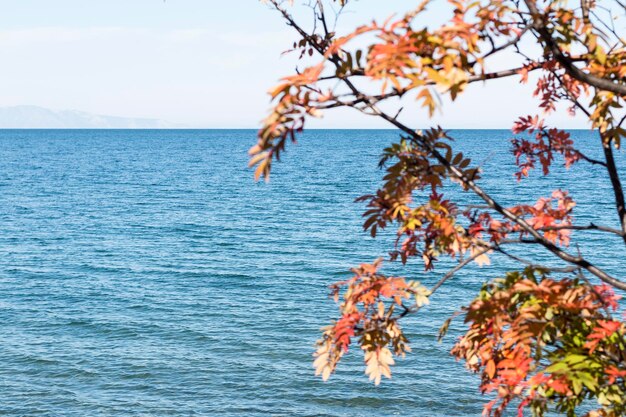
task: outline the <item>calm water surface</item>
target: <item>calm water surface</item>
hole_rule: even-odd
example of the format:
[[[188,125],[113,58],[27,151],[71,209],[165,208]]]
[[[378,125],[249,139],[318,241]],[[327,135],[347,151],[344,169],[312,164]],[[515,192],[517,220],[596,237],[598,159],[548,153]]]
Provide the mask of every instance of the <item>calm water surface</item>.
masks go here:
[[[393,379],[375,387],[363,376],[362,358],[351,354],[328,384],[312,376],[311,355],[319,330],[336,312],[327,295],[327,284],[348,277],[349,267],[385,255],[391,248],[391,238],[369,239],[361,229],[363,207],[352,200],[375,189],[382,173],[375,167],[382,148],[398,138],[393,131],[310,131],[277,164],[270,184],[253,182],[245,151],[255,140],[253,131],[0,131],[0,414],[16,416],[383,416],[477,416],[486,399],[477,394],[478,381],[447,353],[462,325],[458,322],[442,345],[435,342],[437,329],[454,308],[471,299],[479,284],[511,266],[503,260],[496,269],[467,269],[433,297],[431,306],[405,324],[414,352],[396,366]],[[486,169],[483,187],[504,202],[531,201],[557,187],[570,188],[578,201],[577,221],[616,225],[609,185],[599,166],[567,171],[560,169],[546,179],[537,174],[518,185],[512,180],[513,162],[506,131],[458,131],[458,145]],[[615,274],[622,272],[624,246],[593,233],[580,249]],[[385,269],[434,284],[447,265],[427,275],[416,261],[403,269],[391,264]],[[587,131],[573,133],[584,148],[598,141]],[[451,190],[464,203],[476,202],[470,195]],[[526,255],[541,261],[541,256],[524,248]]]

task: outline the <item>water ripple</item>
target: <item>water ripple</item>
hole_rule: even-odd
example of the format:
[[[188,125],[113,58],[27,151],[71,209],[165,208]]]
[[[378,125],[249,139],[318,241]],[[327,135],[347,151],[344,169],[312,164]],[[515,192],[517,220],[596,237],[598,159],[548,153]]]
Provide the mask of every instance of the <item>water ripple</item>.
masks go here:
[[[439,345],[434,339],[438,327],[456,307],[470,299],[481,282],[512,265],[500,259],[495,270],[468,270],[442,288],[422,315],[408,319],[406,327],[414,352],[397,365],[394,378],[376,389],[362,376],[363,366],[358,356],[348,356],[335,377],[325,384],[312,376],[311,355],[319,329],[336,311],[327,298],[327,284],[347,277],[350,266],[383,256],[389,251],[391,231],[374,241],[361,232],[361,206],[353,203],[354,198],[373,191],[382,177],[376,166],[380,150],[398,137],[391,131],[315,131],[307,133],[276,167],[271,184],[253,183],[245,151],[254,141],[254,131],[0,131],[0,332],[0,414],[56,416],[366,416],[479,416],[484,399],[477,394],[477,381],[449,356],[448,349],[463,325],[453,324],[451,337]],[[557,176],[546,179],[536,175],[522,184],[512,183],[513,158],[507,151],[509,133],[502,131],[457,131],[462,151],[483,161],[486,148],[494,151],[485,162],[484,187],[507,204],[521,199],[530,203],[550,188],[569,187],[578,201],[577,216],[581,221],[615,225],[609,185],[599,169],[556,171]],[[610,258],[601,256],[607,244],[601,235],[592,235],[580,249],[608,270],[618,271],[623,255],[621,245]],[[387,268],[433,284],[439,275],[425,273],[416,261],[402,271],[395,264]],[[584,148],[591,145],[594,137],[584,132],[573,133]],[[474,202],[472,195],[451,191],[464,203]]]

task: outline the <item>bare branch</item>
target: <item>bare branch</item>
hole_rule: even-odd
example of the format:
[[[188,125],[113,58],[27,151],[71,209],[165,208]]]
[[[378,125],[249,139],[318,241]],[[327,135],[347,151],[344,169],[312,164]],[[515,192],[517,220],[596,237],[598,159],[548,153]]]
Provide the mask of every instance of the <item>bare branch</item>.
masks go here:
[[[539,269],[552,272],[566,273],[570,273],[580,271],[580,268],[572,266],[566,267],[550,267],[534,263],[528,260],[512,254],[504,249],[498,245],[494,250],[516,261],[526,265],[534,269]]]
[[[497,47],[493,47],[491,50],[481,57],[482,60],[501,51],[510,47],[518,44],[523,36],[531,29],[531,26],[526,25],[522,30],[516,37],[512,39],[508,42]]]
[[[624,232],[620,230],[604,226],[595,225],[593,222],[589,225],[583,226],[576,226],[572,225],[568,226],[561,226],[545,227],[536,229],[542,231],[567,230],[593,230],[605,232],[614,234],[622,237],[624,236]]]
[[[622,236],[626,245],[626,207],[623,189],[614,158],[612,147],[612,141],[608,139],[602,138],[602,145],[605,157],[607,169],[614,193],[616,209],[618,214],[622,230]]]
[[[461,261],[453,268],[444,275],[430,290],[431,295],[437,291],[443,284],[454,276],[458,272],[469,264],[477,258],[494,249],[493,247],[488,247],[478,251],[471,256]],[[405,317],[405,316],[416,313],[421,308],[415,305],[408,308],[405,307],[404,311],[400,314],[399,318]]]
[[[466,258],[442,277],[431,289],[431,293],[433,293],[439,289],[446,281],[453,277],[456,273],[469,264],[481,256],[494,249],[493,247],[489,247],[484,249],[479,250],[471,256]]]

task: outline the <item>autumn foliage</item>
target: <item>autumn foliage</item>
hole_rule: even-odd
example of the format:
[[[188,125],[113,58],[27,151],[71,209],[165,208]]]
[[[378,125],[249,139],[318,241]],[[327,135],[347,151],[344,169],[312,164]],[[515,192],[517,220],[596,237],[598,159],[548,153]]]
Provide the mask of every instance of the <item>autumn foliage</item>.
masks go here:
[[[324,328],[315,353],[315,372],[327,380],[350,349],[363,351],[366,375],[378,385],[383,377],[390,378],[394,358],[411,351],[400,322],[405,316],[417,313],[435,291],[469,263],[490,264],[490,255],[497,252],[516,261],[521,267],[502,278],[487,281],[475,300],[458,311],[468,328],[450,352],[481,377],[480,390],[495,397],[485,405],[485,415],[501,416],[509,406],[539,416],[554,410],[574,417],[583,407],[587,416],[626,416],[626,325],[619,306],[620,292],[626,290],[626,281],[596,266],[590,257],[572,249],[573,230],[582,240],[586,232],[605,233],[609,244],[626,244],[626,204],[614,154],[626,132],[622,126],[626,118],[622,108],[626,94],[626,44],[612,13],[625,13],[622,1],[448,0],[449,21],[431,28],[417,23],[427,21],[430,6],[444,2],[424,0],[403,16],[369,23],[343,35],[331,31],[347,2],[311,2],[316,27],[308,31],[291,16],[288,3],[268,0],[299,36],[292,48],[308,65],[284,79],[269,92],[274,106],[259,132],[258,142],[250,151],[256,179],[269,176],[273,163],[304,128],[307,119],[334,108],[345,107],[381,119],[398,129],[400,140],[384,150],[379,164],[385,171],[381,188],[357,200],[366,205],[364,227],[374,238],[380,230],[393,226],[398,231],[388,261],[406,263],[411,259],[421,260],[426,271],[434,271],[442,257],[457,263],[432,289],[407,278],[388,276],[381,272],[382,259],[353,269],[353,278],[332,285],[330,293],[340,308],[337,320]],[[554,190],[538,200],[505,207],[480,186],[481,168],[455,148],[452,136],[440,126],[420,132],[403,120],[400,110],[389,114],[380,104],[394,99],[400,108],[402,100],[416,100],[429,116],[440,108],[442,96],[454,101],[471,83],[516,76],[538,99],[537,109],[512,121],[511,152],[518,169],[513,180],[523,181],[536,167],[541,175],[550,175],[554,162],[572,169],[600,169],[608,176],[615,205],[615,226],[575,223],[575,202],[566,190]],[[545,117],[564,108],[573,117],[584,118],[597,134],[597,144],[604,158],[594,159],[583,153],[568,132],[548,125]],[[558,267],[548,267],[510,253],[508,246],[533,245],[553,257]],[[466,208],[445,195],[443,185],[452,183],[473,194],[485,204]],[[491,57],[499,54],[518,57],[518,64],[505,70],[489,71]],[[379,92],[360,89],[364,79]],[[341,10],[332,16],[324,11],[331,5]],[[450,322],[443,323],[442,337]]]
[[[510,402],[516,401],[518,408],[530,407],[535,415],[542,415],[552,403],[558,411],[567,412],[576,409],[585,398],[595,397],[603,408],[599,415],[622,415],[626,410],[623,400],[626,396],[624,357],[626,325],[611,316],[616,309],[619,297],[607,285],[591,285],[577,278],[554,280],[543,271],[528,268],[521,272],[508,273],[506,277],[486,284],[477,297],[464,311],[469,330],[456,344],[452,350],[453,356],[465,360],[469,369],[482,375],[481,392],[497,392],[497,398],[486,405],[485,413],[500,415]]]

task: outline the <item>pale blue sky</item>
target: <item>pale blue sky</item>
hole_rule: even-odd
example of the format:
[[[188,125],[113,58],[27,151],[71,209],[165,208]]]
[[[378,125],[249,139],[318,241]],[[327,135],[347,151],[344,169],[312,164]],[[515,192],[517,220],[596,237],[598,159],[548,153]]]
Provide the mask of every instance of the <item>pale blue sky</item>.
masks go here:
[[[0,54],[3,64],[0,68],[0,106],[35,105],[57,109],[71,109],[116,116],[157,118],[193,127],[227,128],[256,128],[269,107],[266,91],[282,76],[293,71],[294,59],[280,56],[295,37],[278,15],[256,0],[58,0],[0,0]],[[467,95],[431,121],[410,102],[406,110],[417,128],[436,123],[455,128],[509,128],[515,116],[532,112],[535,102],[527,88],[521,88],[515,80],[504,80],[487,87],[472,85]],[[405,10],[416,2],[403,0],[360,0],[353,3],[350,12],[345,14],[340,28],[351,28],[374,17],[383,20],[395,11]],[[313,127],[387,127],[376,121],[351,112],[334,112],[313,123]],[[564,127],[585,127],[581,122],[558,116],[554,121]]]

